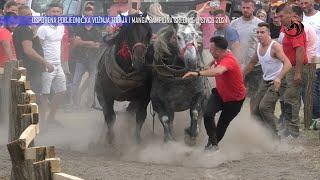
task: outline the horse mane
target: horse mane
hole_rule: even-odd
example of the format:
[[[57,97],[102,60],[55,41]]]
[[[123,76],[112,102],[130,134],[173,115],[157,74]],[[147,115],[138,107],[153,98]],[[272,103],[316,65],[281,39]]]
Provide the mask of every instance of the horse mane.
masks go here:
[[[157,34],[158,39],[157,40],[154,44],[155,54],[155,56],[157,59],[164,56],[165,55],[172,55],[169,48],[168,42],[169,42],[171,37],[177,33],[175,28],[171,25],[170,25],[160,29],[160,30]]]
[[[127,44],[128,42],[128,34],[131,34],[129,33],[130,29],[130,26],[131,28],[132,24],[125,24],[121,26],[119,32],[115,37],[115,49],[118,50],[122,43],[126,42]],[[148,33],[150,33],[150,39],[152,34],[152,30],[150,26],[151,25],[146,24],[142,24],[148,27]],[[137,13],[135,14],[130,15],[127,17],[139,17],[142,15]]]

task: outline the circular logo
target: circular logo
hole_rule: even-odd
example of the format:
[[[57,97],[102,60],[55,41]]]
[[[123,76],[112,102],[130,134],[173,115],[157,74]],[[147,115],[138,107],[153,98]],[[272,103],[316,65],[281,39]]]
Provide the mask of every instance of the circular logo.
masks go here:
[[[285,34],[290,37],[296,37],[300,35],[302,32],[303,34],[304,28],[304,27],[302,23],[298,21],[292,21],[290,26],[285,29]]]

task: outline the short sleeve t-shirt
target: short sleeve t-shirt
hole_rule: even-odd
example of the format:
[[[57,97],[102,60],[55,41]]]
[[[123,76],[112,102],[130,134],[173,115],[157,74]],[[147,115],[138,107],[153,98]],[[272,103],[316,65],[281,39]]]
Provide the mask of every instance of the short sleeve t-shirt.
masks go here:
[[[16,54],[11,33],[10,31],[5,28],[0,28],[0,67],[4,67],[5,64],[9,59],[10,58],[6,55],[5,50],[2,44],[3,41],[7,41],[9,42],[14,58],[16,55]]]
[[[85,47],[74,47],[72,51],[72,58],[78,62],[83,63],[88,63],[92,62],[96,56],[98,52],[98,49],[91,48]],[[74,34],[75,38],[76,36],[81,38],[81,40],[86,41],[100,42],[101,36],[100,32],[94,27],[90,28],[92,29],[86,29],[83,25],[82,27],[78,27],[74,29]]]
[[[39,63],[34,60],[29,58],[24,52],[23,48],[22,43],[27,40],[32,42],[32,47],[39,55],[43,57],[43,51],[40,42],[39,38],[36,36],[34,36],[34,34],[31,28],[29,27],[24,26],[20,26],[16,28],[13,33],[13,38],[14,44],[16,48],[17,52],[17,57],[18,59],[23,61],[25,67],[29,70],[41,72],[42,71],[42,67]]]
[[[215,61],[215,64],[211,67],[221,66],[226,67],[227,71],[220,75],[215,77],[216,81],[216,88],[219,95],[222,99],[223,102],[238,101],[242,100],[245,98],[246,94],[246,89],[244,84],[243,75],[240,66],[237,61],[234,57],[231,52],[228,52],[224,58],[220,61]]]
[[[64,33],[64,26],[55,26],[44,25],[40,26],[37,32],[37,36],[43,41],[42,47],[44,52],[44,58],[50,63],[56,65],[60,65],[61,63],[61,43]]]
[[[316,32],[313,27],[306,23],[304,26],[304,28],[306,35],[306,44],[307,46],[306,50],[308,61],[308,63],[311,63],[313,59],[317,54],[317,44],[318,38]]]
[[[304,47],[304,64],[307,64],[307,55],[306,51],[307,47],[306,42],[306,34],[304,30],[300,35],[292,37],[291,37],[286,34],[284,36],[282,42],[284,52],[289,59],[292,65],[295,66],[296,64],[296,48],[300,47]],[[285,29],[286,33],[292,34],[295,34],[295,29],[290,29],[292,30],[286,30]]]
[[[240,40],[240,44],[241,58],[239,59],[241,67],[244,68],[250,61],[255,52],[258,41],[256,37],[256,30],[258,26],[258,24],[263,21],[261,20],[256,17],[254,17],[249,21],[244,20],[243,17],[241,17],[232,21],[231,22],[231,27],[235,29],[238,32]]]
[[[305,16],[305,15],[304,13],[303,19],[303,23],[307,23],[315,29],[318,39],[317,44],[317,56],[320,56],[320,11],[318,11],[315,15],[311,16]]]

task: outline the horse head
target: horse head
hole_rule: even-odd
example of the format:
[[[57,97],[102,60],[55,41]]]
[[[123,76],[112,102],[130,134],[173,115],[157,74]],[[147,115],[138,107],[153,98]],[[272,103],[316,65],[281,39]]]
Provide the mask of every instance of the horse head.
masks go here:
[[[185,23],[181,23],[177,24],[172,25],[175,27],[176,31],[176,36],[177,46],[179,49],[180,57],[184,60],[186,68],[192,69],[197,68],[199,60],[200,60],[198,49],[198,44],[199,40],[201,37],[198,32],[196,28],[196,24],[192,23],[188,23],[184,24]],[[187,18],[189,20],[196,18],[197,14],[192,11],[191,11],[186,14],[177,14],[177,17]]]
[[[122,25],[122,26],[119,33],[116,38],[116,40],[118,48],[116,46],[117,52],[118,50],[117,55],[119,55],[123,58],[120,59],[126,59],[131,61],[131,65],[133,69],[137,70],[141,70],[144,65],[145,63],[146,65],[146,59],[145,59],[148,48],[152,35],[152,30],[149,24],[147,23],[129,23]],[[138,14],[130,15],[129,18],[132,17],[146,17],[146,12],[142,15]]]

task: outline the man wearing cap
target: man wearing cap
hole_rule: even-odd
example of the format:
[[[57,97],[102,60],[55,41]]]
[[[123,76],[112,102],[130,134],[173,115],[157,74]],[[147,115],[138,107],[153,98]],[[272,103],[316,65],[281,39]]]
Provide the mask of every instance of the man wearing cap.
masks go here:
[[[98,52],[100,45],[99,40],[100,42],[100,34],[98,30],[95,26],[89,25],[84,26],[76,27],[74,31],[74,35],[72,55],[72,59],[76,61],[75,73],[74,74],[72,86],[72,91],[73,107],[78,110],[79,106],[79,102],[81,98],[78,95],[79,86],[81,82],[83,74],[87,71],[89,74],[88,85],[89,90],[88,95],[88,105],[91,105],[93,101],[94,91],[93,93],[94,80],[96,69],[96,61],[95,63],[96,58],[94,58]],[[87,6],[84,11],[84,16],[93,16],[93,9],[89,6]]]

